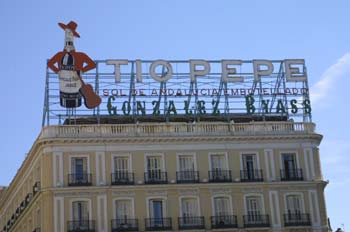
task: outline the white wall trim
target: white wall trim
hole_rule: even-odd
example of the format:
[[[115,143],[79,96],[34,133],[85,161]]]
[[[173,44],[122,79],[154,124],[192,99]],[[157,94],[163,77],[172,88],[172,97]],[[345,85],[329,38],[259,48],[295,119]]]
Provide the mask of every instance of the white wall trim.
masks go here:
[[[64,182],[63,177],[63,152],[54,152],[52,157],[53,163],[53,186],[56,187],[62,187]],[[58,160],[58,165],[57,162],[57,158]],[[57,174],[57,170],[58,172],[58,177]]]
[[[312,224],[314,226],[319,226],[321,225],[320,218],[320,214],[318,201],[317,192],[316,190],[309,190],[308,193],[309,196],[310,212]],[[314,210],[313,201],[315,201],[315,212]],[[313,198],[314,195],[314,200]]]
[[[280,212],[279,199],[278,192],[276,191],[269,191],[269,196],[270,200],[269,200],[271,216],[272,226],[275,227],[281,227],[281,221]],[[276,213],[275,211],[274,202],[276,205]],[[277,221],[275,223],[275,216],[277,217]],[[273,200],[276,199],[275,201]]]
[[[64,214],[65,209],[64,206],[64,197],[54,197],[54,232],[64,232],[64,219],[65,221]],[[58,213],[60,214],[60,220],[59,222]],[[56,212],[58,211],[58,206],[60,210],[60,212]],[[61,228],[61,230],[58,229]]]
[[[95,158],[96,164],[96,185],[105,185],[106,183],[106,175],[105,158],[105,152],[96,152]],[[100,170],[100,165],[101,167],[102,170]],[[101,165],[100,162],[100,158],[101,160]]]
[[[108,226],[107,221],[108,217],[107,210],[107,198],[106,194],[102,194],[104,195],[98,195],[97,197],[97,201],[98,215],[97,213],[98,221],[98,231],[101,232],[107,232],[108,230]],[[104,219],[102,222],[102,217],[101,219],[102,213],[102,209],[100,208],[103,208]],[[103,201],[103,205],[101,205],[101,198]],[[102,225],[103,223],[104,230],[102,229]],[[89,213],[92,214],[92,213],[93,212]]]
[[[311,170],[311,179],[313,179],[313,181],[316,177],[314,163],[314,155],[312,149],[310,149],[310,152],[308,156],[309,156],[310,165],[311,169],[310,172]]]
[[[275,168],[270,166],[272,166],[271,163],[271,159],[270,154],[272,153],[272,149],[264,149],[264,156],[266,168],[266,169],[265,173],[266,171],[267,180],[272,180],[272,169],[273,169]]]
[[[309,156],[309,154],[308,156],[310,150],[312,149],[309,148],[304,148],[303,154],[304,154],[305,170],[305,176],[306,180],[310,180],[311,179],[310,175],[311,177],[310,173],[311,169],[310,171]]]

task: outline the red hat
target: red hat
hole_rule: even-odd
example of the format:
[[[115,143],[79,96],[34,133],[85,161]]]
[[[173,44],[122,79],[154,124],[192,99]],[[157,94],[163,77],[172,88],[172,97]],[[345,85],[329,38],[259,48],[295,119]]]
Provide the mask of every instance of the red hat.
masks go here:
[[[80,38],[80,35],[75,31],[77,27],[77,23],[73,21],[71,21],[66,25],[63,23],[58,23],[58,24],[61,28],[65,30],[66,29],[68,29],[72,31],[73,35],[79,38]]]

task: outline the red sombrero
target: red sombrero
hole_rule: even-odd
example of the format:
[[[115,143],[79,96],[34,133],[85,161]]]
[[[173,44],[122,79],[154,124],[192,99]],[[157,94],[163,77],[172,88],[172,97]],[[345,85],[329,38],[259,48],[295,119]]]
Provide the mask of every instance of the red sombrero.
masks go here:
[[[58,24],[61,28],[65,30],[66,29],[70,29],[72,31],[73,35],[79,38],[80,38],[80,35],[76,32],[77,24],[76,22],[72,21],[71,21],[66,25],[63,23],[58,23]]]

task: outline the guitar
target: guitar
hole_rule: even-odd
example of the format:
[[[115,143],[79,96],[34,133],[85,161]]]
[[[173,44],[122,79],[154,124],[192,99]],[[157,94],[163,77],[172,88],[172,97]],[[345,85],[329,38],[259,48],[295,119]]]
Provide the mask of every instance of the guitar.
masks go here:
[[[79,71],[77,71],[77,75],[79,78],[81,82],[82,86],[80,90],[80,92],[82,95],[84,99],[84,103],[85,105],[88,109],[92,109],[100,105],[102,100],[101,99],[94,91],[92,85],[88,84],[85,83],[82,78]]]

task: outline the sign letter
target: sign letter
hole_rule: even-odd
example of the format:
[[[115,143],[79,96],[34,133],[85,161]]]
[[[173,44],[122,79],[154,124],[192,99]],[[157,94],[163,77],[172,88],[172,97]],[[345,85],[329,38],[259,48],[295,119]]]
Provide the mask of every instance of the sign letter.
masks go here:
[[[260,81],[261,76],[267,76],[273,73],[274,68],[272,62],[267,60],[253,60],[254,78],[254,80],[255,82]],[[260,70],[261,66],[264,66],[268,69],[261,69]]]
[[[128,64],[128,60],[107,60],[107,65],[114,65],[115,67],[115,82],[120,82],[120,65],[126,65]]]
[[[210,66],[208,62],[204,60],[190,60],[190,74],[191,82],[195,82],[197,76],[204,76],[210,72]],[[201,66],[204,68],[202,69],[197,69],[197,66]]]

